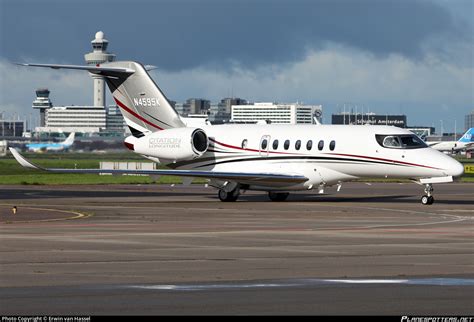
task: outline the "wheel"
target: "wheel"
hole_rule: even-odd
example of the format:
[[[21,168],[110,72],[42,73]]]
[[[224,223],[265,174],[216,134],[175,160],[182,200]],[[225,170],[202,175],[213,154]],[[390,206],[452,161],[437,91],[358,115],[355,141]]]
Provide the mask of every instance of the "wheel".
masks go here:
[[[289,194],[290,193],[281,193],[271,192],[272,191],[268,192],[268,196],[271,201],[278,201],[276,202],[284,201],[288,198]]]
[[[239,195],[240,194],[239,189],[235,189],[229,192],[224,191],[226,190],[220,189],[218,192],[218,196],[221,201],[224,202],[234,202],[238,199]]]
[[[434,197],[433,196],[429,196],[428,199],[428,204],[431,205],[434,203]]]
[[[429,205],[433,204],[434,200],[434,197],[432,196],[423,195],[421,199],[421,203],[424,205]]]

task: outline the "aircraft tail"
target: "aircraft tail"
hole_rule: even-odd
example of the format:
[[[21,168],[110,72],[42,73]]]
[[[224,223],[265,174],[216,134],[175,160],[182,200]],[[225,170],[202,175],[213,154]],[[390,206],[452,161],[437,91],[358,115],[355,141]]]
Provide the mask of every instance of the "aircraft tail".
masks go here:
[[[69,146],[73,144],[74,142],[75,137],[75,133],[73,131],[66,139],[62,144],[67,145],[65,146]]]
[[[106,78],[106,82],[113,96],[116,103],[120,108],[127,122],[128,126],[140,132],[148,131],[153,132],[170,128],[185,127],[179,116],[169,102],[167,98],[150,76],[144,66],[136,62],[115,62],[108,64],[108,66],[125,68],[134,70],[134,73],[127,77],[121,77],[117,78],[111,77]]]
[[[134,136],[141,136],[146,132],[154,132],[170,128],[185,127],[179,116],[172,106],[167,98],[149,75],[146,68],[142,64],[131,61],[119,61],[96,66],[59,65],[55,64],[19,64],[24,66],[45,67],[49,67],[55,69],[67,69],[86,70],[91,73],[103,76],[113,96],[116,103],[121,110],[126,122]]]
[[[474,142],[474,128],[470,128],[458,141],[459,142],[467,143]]]

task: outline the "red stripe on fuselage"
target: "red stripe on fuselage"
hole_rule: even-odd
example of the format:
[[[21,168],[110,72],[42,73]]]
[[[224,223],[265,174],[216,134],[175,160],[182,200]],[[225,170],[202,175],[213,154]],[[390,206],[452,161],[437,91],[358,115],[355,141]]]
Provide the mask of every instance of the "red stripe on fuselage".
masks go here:
[[[120,107],[126,111],[130,114],[142,121],[160,130],[162,130],[164,129],[160,127],[147,120],[126,106],[116,98],[114,96],[114,99],[119,107]]]

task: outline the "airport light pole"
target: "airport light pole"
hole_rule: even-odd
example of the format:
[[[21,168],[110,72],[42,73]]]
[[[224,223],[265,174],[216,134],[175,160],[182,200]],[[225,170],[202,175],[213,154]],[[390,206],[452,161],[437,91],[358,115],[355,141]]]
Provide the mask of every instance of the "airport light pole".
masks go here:
[[[454,141],[457,141],[457,121],[455,118],[454,123]]]

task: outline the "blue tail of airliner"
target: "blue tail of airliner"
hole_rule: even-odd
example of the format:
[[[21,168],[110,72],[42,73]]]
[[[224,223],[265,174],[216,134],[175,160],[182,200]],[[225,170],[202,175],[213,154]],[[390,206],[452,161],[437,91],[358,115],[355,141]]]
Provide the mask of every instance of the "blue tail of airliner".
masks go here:
[[[474,128],[470,128],[458,141],[459,142],[467,143],[472,142],[474,142]]]

